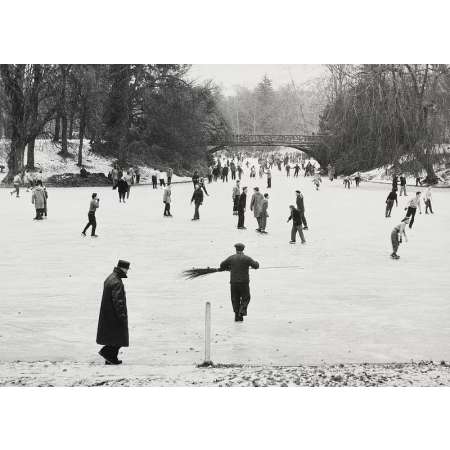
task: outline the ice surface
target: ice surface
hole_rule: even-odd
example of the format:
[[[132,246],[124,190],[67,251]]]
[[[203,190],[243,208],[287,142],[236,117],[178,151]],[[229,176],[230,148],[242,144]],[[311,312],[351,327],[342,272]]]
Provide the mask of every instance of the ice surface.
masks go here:
[[[201,362],[203,357],[204,303],[212,302],[212,358],[215,363],[297,364],[370,361],[375,362],[450,359],[450,255],[450,190],[436,189],[433,194],[434,215],[418,215],[407,244],[401,244],[399,261],[390,260],[390,232],[403,216],[406,199],[401,198],[390,219],[384,218],[384,208],[389,186],[365,183],[358,189],[345,190],[341,181],[331,183],[324,177],[320,191],[316,192],[310,178],[287,178],[275,169],[269,203],[268,236],[255,233],[256,221],[248,210],[246,216],[247,231],[236,230],[237,217],[232,215],[231,182],[207,185],[209,195],[200,211],[201,221],[191,222],[194,207],[190,205],[192,184],[173,186],[172,219],[163,218],[162,189],[154,190],[149,186],[132,187],[129,202],[119,205],[117,191],[107,188],[49,188],[48,220],[36,222],[30,193],[22,189],[20,200],[10,196],[7,189],[1,189],[1,226],[0,360],[101,362],[95,338],[103,282],[119,258],[131,261],[129,277],[125,282],[129,307],[130,347],[123,352],[124,362],[131,365],[180,365]],[[303,270],[260,270],[251,272],[251,300],[248,316],[243,323],[234,323],[229,295],[228,273],[220,273],[187,282],[180,277],[181,271],[196,266],[216,266],[234,251],[233,244],[239,241],[246,243],[246,252],[265,266],[303,266]],[[288,204],[295,204],[295,191],[299,187],[304,193],[309,230],[305,231],[307,245],[289,245]],[[90,196],[95,189],[101,199],[97,217],[99,239],[81,238],[80,233],[86,222]],[[244,178],[242,185],[259,185],[265,193],[265,180]]]

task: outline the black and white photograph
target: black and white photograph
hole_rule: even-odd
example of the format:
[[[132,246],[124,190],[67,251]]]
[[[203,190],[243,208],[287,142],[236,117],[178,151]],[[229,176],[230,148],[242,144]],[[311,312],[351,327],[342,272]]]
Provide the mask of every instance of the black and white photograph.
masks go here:
[[[275,392],[319,394],[322,387],[341,396],[346,392],[387,392],[381,388],[439,388],[445,393],[450,386],[450,64],[431,57],[408,58],[400,54],[382,58],[319,55],[313,60],[301,57],[301,49],[283,62],[273,58],[245,61],[246,52],[264,43],[243,34],[238,38],[249,47],[237,58],[182,57],[163,59],[152,54],[152,46],[165,47],[153,32],[146,52],[117,55],[117,61],[92,54],[85,58],[70,53],[13,58],[0,56],[0,246],[1,250],[0,323],[0,392],[52,392],[63,387],[65,392],[100,392],[108,398],[140,388],[148,395],[186,388],[191,396],[198,392],[239,392],[262,399],[266,388],[289,388]],[[222,30],[234,34],[232,23]]]

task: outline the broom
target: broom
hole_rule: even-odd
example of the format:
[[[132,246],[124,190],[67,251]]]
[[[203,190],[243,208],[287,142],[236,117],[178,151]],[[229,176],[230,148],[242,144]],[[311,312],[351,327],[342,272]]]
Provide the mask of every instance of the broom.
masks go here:
[[[194,268],[187,270],[183,271],[182,274],[185,279],[193,279],[213,273],[224,271],[219,268],[212,268],[208,267],[206,268]],[[297,266],[273,266],[269,267],[263,267],[258,270],[271,269],[292,269],[294,268],[303,269],[303,267]]]

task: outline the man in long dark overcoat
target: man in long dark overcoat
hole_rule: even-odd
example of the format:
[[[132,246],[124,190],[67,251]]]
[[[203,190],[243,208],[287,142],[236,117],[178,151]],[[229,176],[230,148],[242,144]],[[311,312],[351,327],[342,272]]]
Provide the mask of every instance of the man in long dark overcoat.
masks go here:
[[[128,315],[127,312],[126,295],[122,279],[126,278],[130,265],[128,261],[119,260],[117,266],[109,276],[105,279],[99,318],[96,343],[103,346],[99,353],[105,360],[105,364],[120,364],[123,362],[117,358],[120,347],[129,347]]]

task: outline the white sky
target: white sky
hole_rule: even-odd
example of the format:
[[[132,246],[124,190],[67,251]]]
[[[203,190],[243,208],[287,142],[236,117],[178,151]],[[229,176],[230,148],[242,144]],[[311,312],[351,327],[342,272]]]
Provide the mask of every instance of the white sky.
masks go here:
[[[312,64],[308,65],[304,64],[303,65],[251,64],[246,65],[240,64],[226,64],[222,65],[206,64],[202,65],[192,65],[189,75],[190,79],[201,81],[212,79],[222,88],[225,95],[233,95],[237,85],[254,88],[266,73],[272,80],[275,88],[281,85],[291,82],[291,76],[298,87],[308,81],[326,74],[327,70],[325,66]]]

